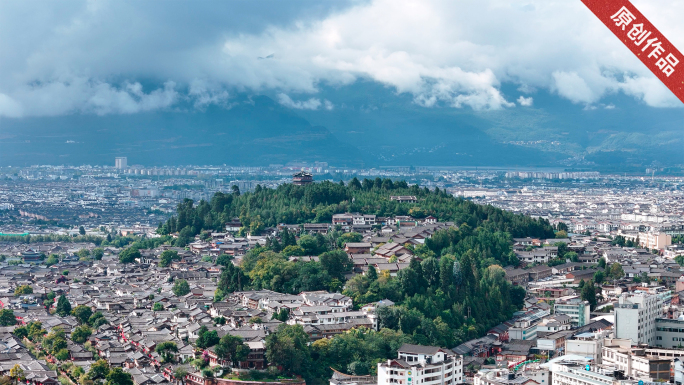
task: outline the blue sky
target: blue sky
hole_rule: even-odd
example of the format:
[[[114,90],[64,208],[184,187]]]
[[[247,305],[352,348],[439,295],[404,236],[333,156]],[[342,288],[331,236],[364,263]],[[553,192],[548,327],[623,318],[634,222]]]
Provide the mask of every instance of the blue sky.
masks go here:
[[[550,93],[587,108],[606,108],[606,100],[620,93],[653,108],[680,107],[681,103],[623,46],[579,0],[480,0],[414,1],[392,0],[344,1],[183,1],[155,2],[101,0],[95,1],[42,2],[0,1],[0,117],[58,116],[72,114],[127,114],[191,106],[200,110],[213,104],[229,106],[238,93],[268,94],[284,106],[297,110],[333,111],[341,106],[333,91],[322,96],[322,88],[350,85],[361,80],[383,84],[398,97],[410,96],[411,102],[425,109],[442,107],[477,111],[534,108],[537,92]],[[680,49],[684,49],[684,26],[678,16],[684,14],[684,2],[671,0],[634,0],[634,4]],[[501,92],[502,84],[516,85],[516,93]]]

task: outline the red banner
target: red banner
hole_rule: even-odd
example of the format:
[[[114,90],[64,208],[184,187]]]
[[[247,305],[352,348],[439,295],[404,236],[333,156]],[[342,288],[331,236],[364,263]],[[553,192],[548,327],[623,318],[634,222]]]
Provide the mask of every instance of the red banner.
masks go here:
[[[636,7],[627,0],[581,0],[649,69],[684,103],[684,63],[680,64],[684,60],[684,56],[643,16]]]

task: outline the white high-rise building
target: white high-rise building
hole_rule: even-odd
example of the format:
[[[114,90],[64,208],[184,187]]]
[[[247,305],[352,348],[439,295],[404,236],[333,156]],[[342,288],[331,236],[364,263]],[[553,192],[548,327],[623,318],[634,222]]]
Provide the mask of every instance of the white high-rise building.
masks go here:
[[[389,360],[378,364],[378,385],[396,384],[401,385],[446,385],[463,383],[464,379],[462,357],[448,350],[437,347],[405,344],[398,349],[398,358]]]
[[[620,296],[618,304],[615,308],[615,323],[616,337],[620,339],[631,339],[634,344],[641,344],[656,345],[656,319],[658,315],[658,296],[640,292],[631,295],[624,293]]]
[[[115,168],[121,170],[126,169],[127,167],[127,157],[116,157],[115,160]]]

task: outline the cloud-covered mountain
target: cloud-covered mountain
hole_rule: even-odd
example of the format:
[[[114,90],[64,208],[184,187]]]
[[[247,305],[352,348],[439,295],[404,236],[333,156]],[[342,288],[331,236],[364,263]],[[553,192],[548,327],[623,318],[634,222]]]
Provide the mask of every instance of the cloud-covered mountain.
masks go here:
[[[325,159],[338,165],[363,166],[365,158],[355,147],[341,142],[324,127],[312,125],[289,109],[264,96],[236,98],[230,108],[212,106],[200,112],[194,109],[99,116],[91,114],[54,117],[3,118],[3,129],[0,138],[0,165],[65,164],[112,164],[115,156],[128,156],[129,164],[156,165],[223,164],[255,166],[298,161],[312,161]]]
[[[164,110],[133,114],[82,114],[52,117],[3,118],[0,140],[0,165],[61,164],[111,164],[114,156],[127,156],[132,164],[156,165],[211,164],[264,165],[294,161],[325,161],[338,166],[430,165],[435,166],[510,166],[569,167],[608,170],[640,169],[652,165],[684,165],[682,110],[675,108],[656,110],[625,96],[617,96],[603,104],[589,108],[574,104],[553,94],[536,92],[522,105],[501,110],[479,111],[441,107],[425,108],[414,103],[409,95],[396,95],[393,91],[374,82],[359,82],[345,87],[322,87],[319,100],[335,100],[335,107],[327,110],[321,102],[306,100],[295,110],[276,96],[236,95],[223,106],[212,105],[200,111],[188,102],[173,110]],[[511,99],[519,91],[513,86],[503,85],[501,94]]]

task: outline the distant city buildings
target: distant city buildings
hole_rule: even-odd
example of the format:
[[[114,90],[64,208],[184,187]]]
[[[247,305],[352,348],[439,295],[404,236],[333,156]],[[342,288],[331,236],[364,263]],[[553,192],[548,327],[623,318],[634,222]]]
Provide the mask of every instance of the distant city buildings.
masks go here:
[[[116,157],[115,160],[115,168],[119,170],[125,170],[127,167],[127,157]]]
[[[533,179],[591,179],[600,177],[600,172],[508,172],[504,175],[508,178]]]

